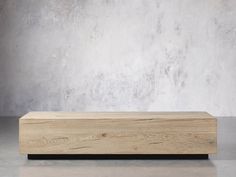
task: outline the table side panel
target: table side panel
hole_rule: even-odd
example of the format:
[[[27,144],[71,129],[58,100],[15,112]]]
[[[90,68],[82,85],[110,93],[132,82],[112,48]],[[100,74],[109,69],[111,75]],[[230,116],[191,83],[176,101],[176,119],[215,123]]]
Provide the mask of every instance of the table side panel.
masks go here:
[[[54,119],[20,119],[20,132],[19,136],[20,146],[20,152],[24,154],[205,154],[216,153],[216,119],[206,119],[202,118],[200,119],[93,119]]]

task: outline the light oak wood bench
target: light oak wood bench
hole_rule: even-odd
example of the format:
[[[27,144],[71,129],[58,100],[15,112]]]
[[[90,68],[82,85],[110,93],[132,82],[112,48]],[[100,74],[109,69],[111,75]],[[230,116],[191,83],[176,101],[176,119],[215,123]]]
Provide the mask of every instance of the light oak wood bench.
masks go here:
[[[195,154],[209,154],[216,153],[217,145],[217,122],[215,118],[206,112],[102,112],[82,112],[78,113],[54,112],[31,112],[19,119],[19,138],[20,152],[23,154],[33,155],[58,154],[124,154]]]

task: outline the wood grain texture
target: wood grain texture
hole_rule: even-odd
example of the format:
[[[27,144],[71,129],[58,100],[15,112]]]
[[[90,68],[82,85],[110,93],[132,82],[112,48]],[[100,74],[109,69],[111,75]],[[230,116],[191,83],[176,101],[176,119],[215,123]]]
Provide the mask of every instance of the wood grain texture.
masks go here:
[[[217,125],[216,119],[208,113],[202,112],[122,112],[112,113],[114,112],[101,113],[76,113],[54,112],[31,112],[22,117],[19,124],[19,134],[20,152],[24,154],[207,154],[216,153]]]

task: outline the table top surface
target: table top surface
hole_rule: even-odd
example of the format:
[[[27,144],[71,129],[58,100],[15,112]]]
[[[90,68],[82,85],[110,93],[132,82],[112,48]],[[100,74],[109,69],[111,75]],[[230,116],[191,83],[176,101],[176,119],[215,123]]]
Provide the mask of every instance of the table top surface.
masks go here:
[[[27,114],[20,118],[23,119],[210,119],[214,118],[213,116],[206,112],[30,112]]]

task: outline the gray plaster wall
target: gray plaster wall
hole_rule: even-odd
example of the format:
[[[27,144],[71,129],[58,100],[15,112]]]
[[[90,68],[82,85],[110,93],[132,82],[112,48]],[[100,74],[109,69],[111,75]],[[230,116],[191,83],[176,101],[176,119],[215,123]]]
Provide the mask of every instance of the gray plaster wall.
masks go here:
[[[217,116],[236,116],[236,0],[230,0],[80,0],[0,0],[0,115],[21,115],[29,111],[194,111],[207,111]]]

